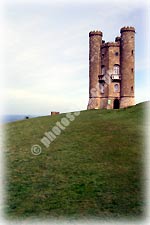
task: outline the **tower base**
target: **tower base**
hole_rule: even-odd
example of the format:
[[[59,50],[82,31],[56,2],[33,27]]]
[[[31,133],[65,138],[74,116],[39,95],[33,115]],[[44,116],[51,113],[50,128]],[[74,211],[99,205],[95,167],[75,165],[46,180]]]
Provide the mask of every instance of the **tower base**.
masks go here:
[[[87,109],[111,109],[124,108],[135,105],[135,101],[134,97],[121,97],[121,99],[117,98],[112,98],[100,97],[96,97],[94,98],[90,98],[88,104]],[[115,104],[116,99],[118,102],[118,103],[116,102]]]
[[[108,98],[106,97],[97,97],[95,98],[90,98],[88,104],[87,109],[103,109],[107,108],[107,106]]]
[[[100,98],[90,98],[88,104],[87,109],[99,109],[100,107]]]
[[[135,101],[134,97],[121,97],[120,104],[120,108],[124,108],[135,105]]]

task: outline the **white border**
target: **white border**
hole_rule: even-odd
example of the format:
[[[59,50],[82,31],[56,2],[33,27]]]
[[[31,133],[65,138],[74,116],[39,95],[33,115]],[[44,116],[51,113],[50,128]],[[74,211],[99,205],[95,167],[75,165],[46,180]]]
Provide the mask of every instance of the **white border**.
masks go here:
[[[145,121],[148,127],[145,131],[147,147],[146,150],[145,162],[146,164],[146,184],[147,182],[146,190],[147,208],[147,216],[148,216],[145,221],[136,221],[132,222],[126,221],[117,221],[108,222],[100,221],[96,222],[92,221],[59,221],[55,220],[51,221],[41,221],[37,220],[33,221],[28,220],[15,222],[11,221],[6,221],[2,216],[2,210],[0,213],[0,224],[15,224],[13,225],[20,224],[18,225],[25,224],[45,224],[43,225],[50,224],[60,224],[64,225],[71,224],[76,224],[80,225],[89,224],[107,224],[105,225],[113,224],[117,225],[118,224],[150,224],[150,219],[149,215],[150,209],[150,190],[149,192],[150,186],[150,182],[149,178],[150,174],[150,155],[149,151],[150,143],[150,122],[149,115],[150,111],[150,107],[149,105],[149,109],[146,114]],[[120,1],[118,0],[95,0],[91,1],[83,0],[82,1],[78,0],[71,0],[73,1],[65,0],[57,0],[53,1],[49,0],[16,0],[10,1],[12,0],[8,0],[4,1],[0,1],[0,30],[4,32],[4,24],[3,17],[5,9],[4,9],[6,4],[24,4],[26,3],[31,4],[35,3],[50,4],[69,3],[90,4],[104,2],[109,4],[109,2],[114,2],[114,3],[118,2],[118,4],[125,4],[123,3],[129,4],[129,7],[132,7],[134,5],[141,5],[145,3],[140,0],[129,1],[125,0]],[[1,31],[0,39],[0,74],[3,76],[0,76],[0,82],[3,86],[4,82],[4,78],[3,57],[3,51],[4,53],[3,45],[3,41],[4,35]],[[147,0],[146,4],[147,10],[147,21],[146,27],[148,30],[147,32],[149,37],[149,18],[150,20],[149,11],[149,1]],[[5,100],[3,91],[0,95],[1,96],[1,100],[0,98],[1,104],[1,109],[0,113],[3,114],[4,106],[4,100]],[[0,167],[1,169],[0,177],[1,179],[0,187],[2,187],[3,185],[3,179],[2,175],[4,175],[2,168],[4,168],[2,163]],[[150,57],[150,48],[149,39],[147,38],[148,47],[147,52],[147,59],[149,59]],[[149,70],[147,73],[149,84],[148,82],[148,87],[150,83],[149,75],[150,77]],[[1,162],[3,162],[2,157],[2,152],[1,150],[0,152],[0,158]],[[6,192],[0,188],[1,195],[1,196]],[[0,201],[1,205],[1,209],[2,209],[3,199],[1,198]],[[2,144],[2,140],[0,144],[2,150],[3,149]]]

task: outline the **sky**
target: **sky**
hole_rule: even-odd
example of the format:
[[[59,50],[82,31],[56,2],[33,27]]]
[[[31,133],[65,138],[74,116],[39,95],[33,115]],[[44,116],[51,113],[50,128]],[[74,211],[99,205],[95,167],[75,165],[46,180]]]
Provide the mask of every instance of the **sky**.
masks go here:
[[[147,8],[145,4],[141,4],[141,1],[120,1],[113,0],[97,1],[46,1],[39,1],[28,0],[24,1],[7,1],[4,5],[3,19],[4,27],[4,84],[5,112],[8,114],[21,114],[48,115],[52,111],[66,112],[86,109],[88,104],[89,78],[89,32],[95,30],[102,30],[104,41],[114,41],[115,37],[120,35],[120,28],[124,26],[134,26],[136,30],[135,67],[135,93],[136,103],[142,102],[148,100],[148,71],[149,67],[147,53],[148,49],[146,43],[147,39]]]

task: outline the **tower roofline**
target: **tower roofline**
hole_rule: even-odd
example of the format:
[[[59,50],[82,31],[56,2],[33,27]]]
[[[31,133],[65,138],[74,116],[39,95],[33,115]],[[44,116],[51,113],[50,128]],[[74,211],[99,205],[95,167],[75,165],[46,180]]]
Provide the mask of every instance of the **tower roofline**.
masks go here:
[[[119,47],[120,45],[120,43],[116,42],[106,42],[108,43],[103,43],[102,46],[102,48],[107,47]]]
[[[120,33],[125,32],[135,32],[135,28],[131,26],[125,26],[120,29]]]
[[[89,38],[91,36],[98,35],[103,36],[103,33],[102,32],[97,30],[98,31],[91,31],[89,34]]]

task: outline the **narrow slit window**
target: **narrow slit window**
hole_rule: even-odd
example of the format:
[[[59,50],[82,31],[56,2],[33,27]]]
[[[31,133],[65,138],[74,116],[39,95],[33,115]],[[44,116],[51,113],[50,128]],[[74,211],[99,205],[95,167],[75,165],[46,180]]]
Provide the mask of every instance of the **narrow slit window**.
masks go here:
[[[102,75],[105,75],[106,71],[105,66],[102,66],[101,71],[102,69]]]

